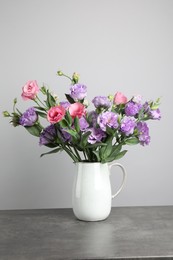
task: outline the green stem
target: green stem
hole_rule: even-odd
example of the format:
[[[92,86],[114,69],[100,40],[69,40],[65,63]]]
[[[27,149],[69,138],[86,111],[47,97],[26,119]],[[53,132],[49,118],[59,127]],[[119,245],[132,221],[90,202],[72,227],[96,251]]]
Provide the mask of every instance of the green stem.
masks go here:
[[[78,162],[79,161],[77,157],[73,154],[74,153],[70,151],[66,146],[62,145],[62,147],[72,159],[74,162]]]
[[[74,149],[74,150],[79,160],[79,161],[83,161],[82,160],[79,154],[77,149],[76,148],[75,146]]]
[[[46,108],[47,111],[47,108],[46,105],[40,100],[38,96],[36,96],[36,99],[33,100],[37,103],[38,106],[40,106],[40,104],[38,102],[39,101]],[[38,99],[36,100],[36,99]],[[38,101],[37,100],[38,100]]]

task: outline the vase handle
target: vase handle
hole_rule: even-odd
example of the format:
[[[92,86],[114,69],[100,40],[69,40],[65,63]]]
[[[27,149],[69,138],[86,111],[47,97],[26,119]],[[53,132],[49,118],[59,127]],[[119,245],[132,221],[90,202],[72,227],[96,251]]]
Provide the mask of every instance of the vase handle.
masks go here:
[[[123,178],[122,183],[120,187],[117,192],[113,195],[112,194],[112,199],[113,199],[119,194],[123,187],[125,182],[126,176],[126,170],[125,169],[120,163],[112,162],[113,163],[109,163],[109,167],[110,173],[111,175],[111,170],[112,166],[117,166],[121,168],[123,174]]]

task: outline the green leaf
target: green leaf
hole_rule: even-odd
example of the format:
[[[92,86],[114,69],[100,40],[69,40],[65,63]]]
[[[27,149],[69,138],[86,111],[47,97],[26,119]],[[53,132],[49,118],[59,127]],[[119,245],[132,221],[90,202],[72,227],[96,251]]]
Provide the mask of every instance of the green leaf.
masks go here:
[[[37,111],[36,113],[40,116],[44,118],[47,118],[47,114],[43,113],[44,112]]]
[[[100,162],[101,161],[99,153],[99,151],[93,151],[93,152],[96,156],[98,162]]]
[[[93,144],[89,144],[88,143],[87,148],[96,148],[102,146],[107,146],[107,144],[105,144],[107,143],[97,142]]]
[[[64,128],[68,127],[68,123],[66,119],[64,119],[59,122],[59,123],[62,128]]]
[[[139,143],[139,139],[136,137],[132,137],[129,139],[125,140],[125,144],[130,145],[134,145]]]
[[[112,143],[113,137],[109,137],[106,142],[106,146],[102,147],[100,150],[100,156],[102,160],[106,160],[107,156],[108,158],[112,151]]]
[[[81,136],[81,139],[80,146],[84,148],[87,146],[88,148],[87,143],[88,145],[88,138],[91,133],[91,131],[89,131],[85,133]]]
[[[52,96],[48,90],[47,91],[47,98],[46,103],[49,108],[54,107],[56,105],[56,101],[54,97]]]
[[[68,129],[64,129],[64,130],[76,139],[80,137],[79,136],[78,133],[74,130]]]
[[[75,103],[75,101],[69,94],[65,94],[65,95],[67,99],[70,103],[71,104]]]
[[[79,118],[77,117],[74,118],[74,123],[75,129],[77,132],[78,134],[80,131]]]
[[[63,150],[61,149],[63,148],[57,148],[55,149],[45,153],[41,154],[40,157],[43,157],[45,155],[56,153]]]
[[[111,136],[114,136],[115,134],[115,130],[107,126],[106,129],[106,133]]]
[[[121,151],[121,152],[116,155],[118,156],[115,156],[114,160],[117,160],[123,157],[127,152],[127,150],[125,150]]]
[[[71,116],[69,112],[70,111],[66,111],[66,113],[65,118],[68,123],[69,126],[71,126],[73,121]]]
[[[41,128],[39,126],[35,125],[33,126],[25,126],[25,129],[32,135],[39,137],[41,132]]]
[[[46,111],[46,109],[42,107],[36,106],[33,107],[37,110]]]

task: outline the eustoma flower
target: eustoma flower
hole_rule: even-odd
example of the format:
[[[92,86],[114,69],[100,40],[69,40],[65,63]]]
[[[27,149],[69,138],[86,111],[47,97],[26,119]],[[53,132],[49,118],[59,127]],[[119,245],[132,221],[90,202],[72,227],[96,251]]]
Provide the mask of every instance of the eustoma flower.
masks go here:
[[[80,118],[86,114],[86,110],[84,105],[80,103],[76,102],[78,103],[75,103],[71,104],[69,108],[69,112],[72,118],[78,117],[79,118]]]
[[[72,85],[70,88],[71,92],[71,97],[75,99],[81,100],[85,98],[87,94],[87,87],[85,85],[79,84],[74,84],[76,85]]]
[[[144,122],[138,122],[137,125],[138,132],[138,136],[140,143],[140,144],[144,146],[144,145],[148,145],[150,142],[149,130],[148,125]]]
[[[123,104],[127,103],[127,98],[123,93],[119,92],[117,92],[114,97],[114,101],[113,99],[114,104],[119,105],[119,104]]]
[[[92,101],[92,102],[96,108],[110,108],[111,104],[110,99],[109,101],[108,97],[104,96],[99,96],[95,97]]]
[[[37,120],[38,118],[37,114],[34,108],[35,107],[30,107],[32,108],[27,109],[22,115],[19,120],[20,125],[25,126],[33,126]]]
[[[102,139],[106,137],[106,135],[104,131],[103,131],[99,128],[91,128],[88,130],[92,132],[91,133],[89,136],[88,141],[90,144],[94,144],[101,141]]]
[[[107,112],[109,111],[105,112],[99,115],[98,118],[98,123],[100,127],[103,131],[106,131],[106,128],[107,126],[111,128],[118,128],[119,124],[118,123],[118,115],[113,112]]]
[[[65,114],[65,108],[61,106],[54,106],[56,107],[51,107],[48,112],[47,114],[47,118],[50,123],[54,124],[61,121],[64,118]]]
[[[32,81],[29,81],[24,85],[22,89],[22,93],[21,95],[24,100],[28,100],[30,99],[32,100],[36,98],[38,91],[39,93],[39,88],[36,80]]]
[[[135,118],[131,117],[129,117],[125,116],[122,120],[121,122],[121,126],[120,128],[123,133],[127,136],[130,136],[128,135],[133,134],[135,126],[136,126],[136,123]]]

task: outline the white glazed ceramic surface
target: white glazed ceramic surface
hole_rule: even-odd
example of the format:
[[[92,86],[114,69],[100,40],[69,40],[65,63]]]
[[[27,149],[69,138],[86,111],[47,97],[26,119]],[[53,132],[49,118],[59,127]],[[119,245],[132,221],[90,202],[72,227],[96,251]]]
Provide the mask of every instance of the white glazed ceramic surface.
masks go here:
[[[122,189],[124,185],[126,174],[126,172],[124,168],[121,164],[113,162],[108,164],[107,163],[103,164],[99,163],[77,163],[77,169],[76,174],[74,179],[73,192],[72,197],[73,211],[76,217],[81,220],[88,221],[97,221],[106,219],[109,215],[111,210],[111,202],[114,197],[118,195],[118,194]],[[123,178],[122,183],[116,194],[112,195],[111,191],[110,176],[110,170],[112,166],[117,166],[121,168],[123,174]]]

